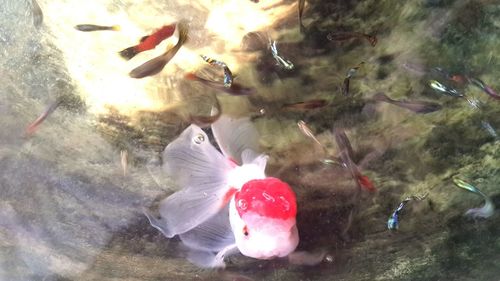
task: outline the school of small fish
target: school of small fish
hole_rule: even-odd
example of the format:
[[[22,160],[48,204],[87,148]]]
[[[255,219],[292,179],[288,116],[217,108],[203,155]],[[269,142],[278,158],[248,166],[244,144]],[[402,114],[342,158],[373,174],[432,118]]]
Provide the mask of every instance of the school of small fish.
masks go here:
[[[163,152],[163,170],[181,189],[161,201],[157,213],[145,207],[143,211],[152,226],[169,238],[177,236],[188,249],[187,259],[197,265],[210,268],[223,267],[228,256],[237,253],[256,259],[288,258],[290,263],[301,265],[315,265],[325,260],[326,252],[315,254],[296,251],[300,239],[296,219],[298,205],[293,187],[280,179],[266,175],[266,164],[269,156],[259,150],[259,134],[249,117],[236,119],[223,114],[220,103],[217,99],[211,115],[189,115],[190,125],[175,140],[168,144]],[[140,53],[154,49],[177,31],[179,35],[177,44],[168,47],[162,55],[145,62],[130,71],[129,77],[139,79],[159,74],[189,39],[189,22],[183,18],[178,21],[161,27],[139,39],[137,44],[119,51],[118,55],[129,62]],[[379,190],[355,160],[355,152],[344,128],[334,127],[331,132],[337,147],[337,154],[328,154],[328,150],[305,120],[297,120],[299,131],[321,148],[324,156],[317,160],[325,165],[338,165],[350,175],[358,192],[367,191],[372,195]],[[450,98],[464,98],[473,110],[479,110],[482,104],[463,90],[455,89],[454,84],[472,85],[495,100],[500,100],[500,94],[480,79],[463,74],[450,74],[441,67],[429,68],[408,63],[403,67],[409,71],[432,75],[432,79],[427,80],[427,85],[437,93]],[[185,73],[184,78],[208,88],[237,97],[256,94],[256,88],[234,82],[235,77],[226,63],[201,54],[201,58],[207,63],[222,70],[222,82],[206,79],[193,72]],[[422,100],[396,100],[383,93],[375,93],[367,102],[388,104],[420,114],[430,114],[443,109],[444,105],[434,102]],[[464,214],[473,218],[488,218],[493,215],[495,208],[491,198],[474,186],[459,178],[454,178],[453,183],[458,187],[481,196],[485,202],[482,207],[470,209]],[[361,32],[340,30],[327,33],[326,40],[337,42],[366,40],[374,48],[378,41],[377,36]],[[309,111],[334,105],[327,99],[311,99],[280,105],[282,111]],[[428,197],[424,196],[410,196],[401,201],[387,221],[387,229],[399,230],[401,213],[410,201],[422,201]],[[288,71],[295,70],[295,65],[279,52],[276,41],[268,37],[268,51],[278,67]],[[36,120],[26,127],[26,135],[31,136],[38,130],[43,121],[61,105],[62,101],[57,99]],[[98,25],[85,23],[74,25],[76,30],[84,32],[109,31],[120,32],[120,25]],[[341,96],[350,97],[350,81],[366,62],[362,62],[348,70],[340,87]],[[129,175],[129,155],[127,150],[120,150],[120,157],[123,177]],[[305,0],[298,0],[299,33],[307,33],[303,21]],[[35,27],[42,25],[43,15],[36,1],[32,0]],[[493,137],[498,140],[498,135],[489,121],[482,120],[480,125]],[[220,151],[210,142],[210,138],[202,128],[210,128]]]

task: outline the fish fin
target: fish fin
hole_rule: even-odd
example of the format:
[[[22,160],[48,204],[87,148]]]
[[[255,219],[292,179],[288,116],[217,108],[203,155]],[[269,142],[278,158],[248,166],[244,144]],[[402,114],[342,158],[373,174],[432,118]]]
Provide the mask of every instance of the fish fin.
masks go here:
[[[259,134],[249,118],[233,119],[223,114],[216,122],[212,124],[212,130],[215,138],[221,150],[226,157],[235,160],[238,164],[242,164],[242,154],[244,150],[249,149],[254,151],[258,151]]]
[[[241,157],[242,159],[242,164],[249,164],[251,163],[256,165],[262,169],[264,171],[269,157],[267,155],[258,153],[250,149],[245,149],[242,153]]]
[[[128,60],[129,60],[139,53],[136,48],[136,46],[132,46],[132,47],[127,48],[119,52],[120,56],[125,59]]]
[[[227,193],[233,190],[228,186],[226,176],[231,167],[230,162],[226,159],[211,145],[207,135],[197,125],[191,125],[174,141],[168,145],[163,153],[163,170],[183,189],[173,194],[161,202],[159,208],[163,232],[168,238],[191,230],[216,214],[224,207],[224,202]]]
[[[133,78],[140,79],[148,76],[152,76],[162,71],[162,70],[168,62],[168,61],[164,55],[161,55],[148,61],[139,66],[132,70],[129,74],[129,76]]]
[[[193,250],[189,251],[187,259],[191,262],[201,267],[208,268],[224,268],[225,266],[224,258],[236,252],[237,252],[237,248],[236,244],[232,244],[227,246],[216,254],[212,252]]]
[[[111,30],[116,31],[120,31],[121,29],[122,28],[118,25],[113,25],[112,27],[111,25]]]
[[[180,21],[177,26],[179,31],[179,39],[177,45],[181,45],[185,44],[188,39],[188,32],[189,30],[188,23],[184,21]]]
[[[290,264],[305,266],[314,266],[322,262],[326,256],[327,252],[324,250],[320,250],[322,251],[317,252],[297,251],[293,252],[288,255],[288,259]]]
[[[190,248],[196,250],[214,252],[218,252],[222,250],[226,247],[235,243],[235,239],[229,221],[229,213],[227,205],[221,211],[206,221],[191,230],[180,235],[180,238],[185,245]]]
[[[151,36],[147,35],[145,36],[144,36],[140,39],[140,43],[144,42],[144,41]]]

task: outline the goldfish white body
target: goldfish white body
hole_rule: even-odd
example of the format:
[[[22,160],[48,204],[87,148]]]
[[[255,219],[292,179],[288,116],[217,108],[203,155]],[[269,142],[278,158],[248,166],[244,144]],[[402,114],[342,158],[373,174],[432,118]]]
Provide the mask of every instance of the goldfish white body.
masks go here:
[[[211,145],[205,132],[195,125],[191,125],[175,140],[167,146],[163,154],[163,169],[182,189],[163,200],[159,207],[160,219],[147,211],[145,213],[151,224],[169,238],[178,235],[182,241],[190,250],[188,259],[199,266],[206,267],[224,267],[223,257],[237,250],[246,256],[261,259],[269,259],[277,257],[285,257],[295,250],[299,241],[295,218],[296,214],[296,198],[291,188],[285,182],[265,175],[266,155],[256,153],[258,145],[258,135],[256,130],[248,119],[231,119],[222,115],[212,126],[213,133],[222,153]]]

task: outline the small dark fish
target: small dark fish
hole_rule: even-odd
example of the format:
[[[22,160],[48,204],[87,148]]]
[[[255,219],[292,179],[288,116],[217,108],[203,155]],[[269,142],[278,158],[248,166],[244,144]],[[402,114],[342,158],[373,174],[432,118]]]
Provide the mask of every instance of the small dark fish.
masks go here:
[[[479,79],[475,78],[470,78],[469,80],[472,84],[476,86],[482,90],[491,97],[495,99],[500,100],[500,94],[499,94],[494,90]]]
[[[350,78],[346,77],[343,82],[342,89],[341,87],[342,91],[342,95],[346,96],[350,95],[349,94]]]
[[[200,55],[204,61],[205,60],[208,63],[213,66],[218,66],[222,68],[223,68],[224,74],[224,86],[227,87],[231,87],[231,85],[233,82],[233,75],[226,63],[213,59],[203,55]]]
[[[420,201],[425,199],[427,197],[428,193],[427,193],[423,196],[411,196],[404,199],[398,206],[388,219],[387,224],[387,228],[390,230],[397,230],[399,227],[399,215],[400,213],[409,201],[414,200]]]
[[[81,25],[76,25],[75,28],[76,29],[83,32],[102,31],[107,31],[105,30],[114,31],[118,31],[120,30],[120,26],[116,25],[110,26],[103,26],[91,24],[79,24]]]
[[[43,13],[41,8],[37,2],[36,0],[31,0],[32,7],[33,21],[34,26],[38,28],[39,27],[40,27],[43,22]]]
[[[299,30],[302,34],[304,32],[305,28],[302,22],[302,17],[305,4],[305,0],[298,0],[298,12],[299,26]]]
[[[153,49],[164,40],[170,37],[174,34],[176,28],[176,24],[165,25],[150,35],[142,37],[139,44],[125,49],[119,52],[120,56],[125,59],[129,60],[139,53],[145,51]]]
[[[285,109],[305,110],[310,110],[322,107],[328,105],[328,101],[323,99],[314,99],[312,100],[305,101],[294,103],[289,104],[285,104],[281,107]]]
[[[340,158],[345,165],[349,170],[359,189],[363,188],[371,192],[375,192],[376,188],[369,178],[361,173],[359,168],[352,159],[353,152],[352,147],[344,131],[339,129],[334,129],[335,140],[340,151]]]
[[[217,82],[208,80],[200,77],[193,73],[187,73],[185,76],[186,79],[193,81],[197,81],[201,83],[206,86],[219,91],[224,92],[228,94],[238,96],[245,95],[249,95],[254,93],[256,89],[252,88],[245,87],[237,83],[232,83],[231,87],[226,87],[222,84]]]
[[[363,61],[356,66],[354,67],[349,69],[343,82],[342,88],[342,93],[344,96],[348,96],[349,95],[350,79],[356,74],[358,70],[364,63]]]
[[[343,41],[348,40],[354,38],[364,38],[373,46],[377,45],[377,40],[376,36],[366,34],[357,32],[332,32],[327,35],[327,39],[331,41]]]
[[[130,77],[138,79],[154,75],[162,71],[165,66],[176,54],[182,46],[188,39],[188,28],[187,23],[182,22],[178,24],[179,32],[179,39],[176,45],[168,50],[163,54],[157,57],[150,60],[136,68],[132,70],[129,74]]]
[[[29,125],[27,127],[25,131],[26,135],[29,136],[36,132],[36,131],[40,125],[52,112],[56,110],[59,105],[61,104],[62,100],[59,99],[53,103],[33,122]]]
[[[385,102],[404,108],[412,111],[416,113],[422,113],[422,114],[434,112],[439,110],[443,107],[439,104],[425,101],[413,101],[395,100],[390,98],[386,95],[382,93],[378,93],[373,96],[373,100],[381,102]]]

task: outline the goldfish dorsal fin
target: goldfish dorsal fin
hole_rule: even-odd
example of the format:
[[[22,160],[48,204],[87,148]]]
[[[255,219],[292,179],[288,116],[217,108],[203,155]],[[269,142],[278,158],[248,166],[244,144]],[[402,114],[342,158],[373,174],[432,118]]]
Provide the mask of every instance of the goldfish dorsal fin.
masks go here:
[[[221,150],[226,158],[234,159],[240,166],[243,162],[242,157],[243,150],[250,149],[254,151],[258,151],[259,145],[258,146],[259,138],[258,132],[252,123],[249,118],[233,119],[223,114],[217,121],[212,124],[212,130],[215,138]]]

